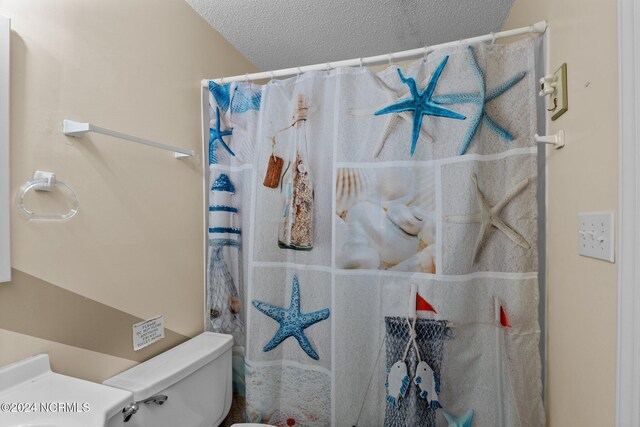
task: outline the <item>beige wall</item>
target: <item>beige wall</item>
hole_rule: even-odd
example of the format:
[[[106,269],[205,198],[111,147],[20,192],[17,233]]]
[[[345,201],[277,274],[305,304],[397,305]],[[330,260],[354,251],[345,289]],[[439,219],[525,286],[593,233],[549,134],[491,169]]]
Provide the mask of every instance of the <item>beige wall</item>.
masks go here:
[[[184,0],[120,0],[98,1],[74,0],[0,0],[0,14],[12,18],[11,53],[11,223],[13,282],[0,285],[0,296],[4,310],[15,310],[0,317],[0,365],[40,352],[47,352],[60,372],[99,381],[203,330],[203,216],[199,79],[252,72],[256,69],[190,8]],[[51,170],[78,192],[80,213],[67,223],[29,222],[17,213],[15,194],[20,185],[31,178],[34,170]],[[171,153],[95,134],[78,141],[61,134],[61,123],[64,118],[93,122],[97,125],[197,151],[198,159],[176,161]],[[164,313],[168,337],[163,344],[155,344],[147,352],[132,354],[130,322]],[[64,194],[31,194],[27,201],[31,209],[66,209]]]
[[[528,25],[543,19],[548,21],[549,70],[554,71],[565,61],[568,65],[569,111],[555,122],[548,122],[549,134],[563,128],[566,132],[567,146],[559,151],[548,149],[548,337],[547,406],[549,426],[611,426],[615,424],[616,333],[617,265],[578,256],[577,230],[578,212],[601,211],[617,211],[618,152],[617,71],[617,4],[615,0],[516,0],[504,27],[513,28]]]

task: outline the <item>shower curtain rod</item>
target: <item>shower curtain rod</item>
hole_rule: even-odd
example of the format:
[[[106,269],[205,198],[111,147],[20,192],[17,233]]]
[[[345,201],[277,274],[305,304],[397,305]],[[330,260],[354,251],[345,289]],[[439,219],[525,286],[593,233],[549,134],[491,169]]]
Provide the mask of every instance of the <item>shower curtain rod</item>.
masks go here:
[[[392,53],[362,58],[358,58],[290,68],[233,76],[201,81],[202,87],[208,87],[210,81],[219,84],[241,81],[250,81],[266,79],[273,79],[277,77],[287,77],[310,71],[323,71],[341,67],[366,66],[378,65],[391,62],[419,58],[429,52],[446,47],[451,47],[462,44],[470,44],[489,41],[526,34],[531,34],[536,33],[541,34],[545,32],[547,28],[547,21],[541,21],[527,27],[518,28],[450,42]]]

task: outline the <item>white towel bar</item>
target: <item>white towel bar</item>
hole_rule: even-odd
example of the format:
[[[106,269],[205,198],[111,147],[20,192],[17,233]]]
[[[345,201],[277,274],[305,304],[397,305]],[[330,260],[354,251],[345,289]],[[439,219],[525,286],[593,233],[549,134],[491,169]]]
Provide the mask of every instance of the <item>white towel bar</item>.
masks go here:
[[[134,136],[96,126],[90,123],[81,122],[65,119],[63,122],[63,133],[68,136],[75,137],[81,137],[88,132],[94,132],[150,146],[174,152],[176,158],[195,157],[195,151],[183,149]]]

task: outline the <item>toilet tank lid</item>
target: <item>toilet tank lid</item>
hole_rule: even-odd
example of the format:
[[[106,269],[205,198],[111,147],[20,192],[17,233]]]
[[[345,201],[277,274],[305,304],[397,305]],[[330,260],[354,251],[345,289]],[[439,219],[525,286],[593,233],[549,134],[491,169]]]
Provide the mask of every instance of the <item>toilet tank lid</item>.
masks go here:
[[[210,332],[205,332],[132,368],[104,381],[103,384],[127,390],[133,392],[135,401],[140,401],[159,393],[163,390],[176,383],[220,356],[231,348],[233,344],[233,337],[229,335]]]

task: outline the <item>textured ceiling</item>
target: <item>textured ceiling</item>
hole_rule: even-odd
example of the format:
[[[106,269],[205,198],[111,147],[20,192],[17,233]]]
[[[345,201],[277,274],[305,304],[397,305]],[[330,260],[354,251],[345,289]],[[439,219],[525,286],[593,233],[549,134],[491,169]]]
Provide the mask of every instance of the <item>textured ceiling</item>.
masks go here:
[[[500,30],[511,6],[513,0],[263,0],[185,0],[244,55],[263,71],[387,53],[485,34]]]

